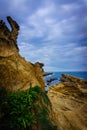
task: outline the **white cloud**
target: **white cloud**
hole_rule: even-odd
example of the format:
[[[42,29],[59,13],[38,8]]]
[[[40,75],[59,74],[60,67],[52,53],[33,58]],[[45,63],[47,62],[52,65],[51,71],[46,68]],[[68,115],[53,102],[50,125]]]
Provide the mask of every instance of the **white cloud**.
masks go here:
[[[41,8],[37,9],[37,11],[31,15],[27,17],[25,21],[26,21],[25,23],[21,25],[21,36],[25,38],[23,39],[29,39],[37,37],[39,38],[43,38],[44,40],[45,41],[50,40],[57,41],[57,40],[65,38],[65,35],[67,32],[70,33],[76,30],[75,23],[76,18],[73,16],[71,16],[71,17],[67,19],[63,18],[60,21],[56,13],[58,9],[55,7],[57,6],[52,3],[49,4],[51,5],[42,6]],[[55,18],[54,16],[53,14],[55,14]],[[73,25],[72,23],[73,21]],[[59,16],[60,18],[60,15]]]
[[[21,25],[21,31],[22,29],[21,34],[21,35],[27,37],[29,35],[30,38],[37,37],[41,37],[46,36],[46,38],[48,34],[49,36],[51,32],[52,34],[52,31],[50,31],[54,29],[54,32],[53,33],[56,33],[57,35],[58,31],[56,31],[57,29],[55,26],[56,19],[53,18],[51,14],[55,11],[55,7],[52,3],[48,6],[46,6],[38,9],[35,13],[31,15],[26,18],[26,23],[25,23]],[[31,27],[33,28],[30,28]]]
[[[76,10],[80,8],[80,5],[76,3],[73,3],[69,4],[65,4],[61,5],[61,8],[65,11],[67,12]]]
[[[18,8],[20,5],[20,7],[25,5],[26,0],[9,0],[11,5],[14,7]]]
[[[20,11],[16,13],[19,13],[21,11],[25,11],[27,7],[26,2],[27,4],[27,0],[9,0],[9,6],[10,10],[16,10]]]
[[[20,52],[23,56],[24,54],[27,60],[31,60],[32,62],[36,62],[38,60],[44,63],[49,64],[51,63],[51,57],[53,53],[52,54],[53,50],[51,47],[48,52],[48,48],[46,46],[40,47],[38,47],[34,45],[27,43],[21,43],[20,50]]]
[[[50,44],[48,43],[44,43],[43,46],[39,47],[36,46],[28,43],[21,43],[20,49],[21,51],[20,53],[28,60],[34,63],[34,62],[39,61],[45,64],[45,70],[52,71],[60,70],[64,70],[65,68],[69,70],[70,69],[72,68],[73,69],[77,69],[77,67],[78,65],[78,70],[80,65],[81,67],[81,62],[83,61],[84,53],[85,52],[87,51],[87,47],[80,47],[76,46],[72,43],[65,45],[62,46],[62,45],[55,44],[50,46]],[[75,64],[76,68],[74,68],[73,67]],[[85,55],[87,56],[86,53]],[[67,63],[69,64],[66,64]]]

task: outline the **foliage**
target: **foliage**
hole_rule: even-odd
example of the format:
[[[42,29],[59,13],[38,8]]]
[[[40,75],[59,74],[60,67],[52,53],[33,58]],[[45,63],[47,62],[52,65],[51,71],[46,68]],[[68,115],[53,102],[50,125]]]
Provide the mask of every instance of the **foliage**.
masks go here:
[[[40,105],[39,108],[40,110],[39,111],[36,115],[38,120],[38,122],[41,126],[41,130],[56,130],[56,126],[53,126],[49,119],[49,111],[47,107],[43,105],[40,109]]]
[[[25,91],[20,91],[12,93],[9,94],[1,97],[2,96],[0,96],[2,100],[1,101],[0,106],[1,104],[1,112],[5,114],[4,115],[0,120],[0,129],[3,129],[4,124],[6,125],[6,129],[13,130],[32,130],[32,126],[37,125],[39,122],[41,126],[41,130],[55,130],[48,118],[48,114],[49,112],[46,106],[42,104],[43,105],[38,104],[37,102],[41,103],[40,102],[40,100],[42,100],[46,103],[48,104],[49,102],[49,100],[47,96],[44,92],[42,92],[41,88],[38,86],[32,87],[32,85],[30,85],[30,89]],[[1,125],[2,123],[2,127]]]
[[[20,91],[13,93],[12,93],[8,95],[7,96],[3,101],[1,105],[2,111],[3,113],[4,111],[5,115],[3,118],[3,123],[9,124],[10,129],[9,127],[9,129],[20,130],[20,129],[22,130],[26,130],[27,127],[31,127],[31,125],[36,123],[36,120],[34,118],[34,113],[32,113],[32,108],[33,104],[38,97],[38,95],[37,91],[34,91],[34,90],[31,86],[30,89],[24,92]],[[38,85],[37,87],[36,85],[35,89],[39,89]]]

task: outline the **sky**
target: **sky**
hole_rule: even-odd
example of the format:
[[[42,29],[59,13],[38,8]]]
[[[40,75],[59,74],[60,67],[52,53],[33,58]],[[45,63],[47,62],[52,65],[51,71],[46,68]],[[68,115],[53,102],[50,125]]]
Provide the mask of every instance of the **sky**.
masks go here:
[[[0,0],[0,20],[3,19],[9,27],[9,26],[6,20],[6,16],[11,16],[20,25],[20,29],[18,38],[17,42],[20,50],[20,54],[27,60],[33,63],[38,62],[38,61],[44,63],[44,67],[45,71],[52,71],[50,72],[57,71],[87,71],[87,19],[87,0]]]

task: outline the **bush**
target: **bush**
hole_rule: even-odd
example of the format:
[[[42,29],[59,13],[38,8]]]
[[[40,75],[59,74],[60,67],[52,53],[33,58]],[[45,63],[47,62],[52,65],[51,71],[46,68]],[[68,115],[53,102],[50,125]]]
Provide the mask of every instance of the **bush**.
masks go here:
[[[35,86],[33,89],[31,85],[30,88],[31,89],[24,91],[20,91],[12,93],[11,93],[8,95],[7,95],[0,97],[4,100],[1,100],[1,112],[5,114],[4,115],[0,120],[0,129],[7,130],[7,129],[12,130],[30,130],[28,129],[32,130],[32,126],[37,125],[39,119],[39,123],[41,124],[41,129],[43,130],[55,130],[52,128],[54,128],[50,122],[47,116],[48,116],[48,109],[43,105],[41,106],[40,104],[39,109],[34,109],[37,108],[38,108],[38,104],[35,102],[40,102],[38,101],[43,100],[39,97],[42,97],[44,101],[48,104],[49,99],[48,98],[46,94],[44,97],[44,92],[42,92],[41,88],[39,86]],[[49,126],[49,129],[48,128]]]

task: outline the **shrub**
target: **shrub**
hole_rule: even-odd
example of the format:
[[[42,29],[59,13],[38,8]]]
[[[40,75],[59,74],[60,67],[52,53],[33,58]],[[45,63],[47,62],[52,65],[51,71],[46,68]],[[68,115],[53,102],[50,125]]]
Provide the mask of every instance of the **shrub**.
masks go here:
[[[31,86],[30,89],[24,92],[23,91],[19,91],[14,93],[10,93],[10,94],[6,96],[1,105],[2,112],[5,114],[3,118],[3,122],[1,122],[4,126],[4,124],[8,125],[9,129],[16,130],[26,130],[26,128],[31,127],[31,125],[36,123],[36,119],[34,119],[34,115],[36,114],[32,113],[32,110],[33,104],[38,97],[38,95],[37,91],[34,91],[40,88],[37,86],[33,89]]]
[[[39,86],[35,86],[33,89],[31,85],[30,88],[31,89],[24,91],[20,91],[12,93],[9,94],[1,97],[1,112],[5,114],[3,116],[0,120],[0,129],[6,128],[5,129],[5,130],[9,129],[10,130],[32,130],[32,127],[37,124],[40,123],[41,127],[42,130],[54,130],[54,128],[48,118],[48,110],[46,106],[42,104],[39,103],[41,103],[40,100],[42,100],[48,104],[49,100],[47,96],[44,92],[42,92],[41,88]],[[38,105],[39,107],[39,109],[38,110]],[[39,105],[37,104],[41,104],[40,105]]]

